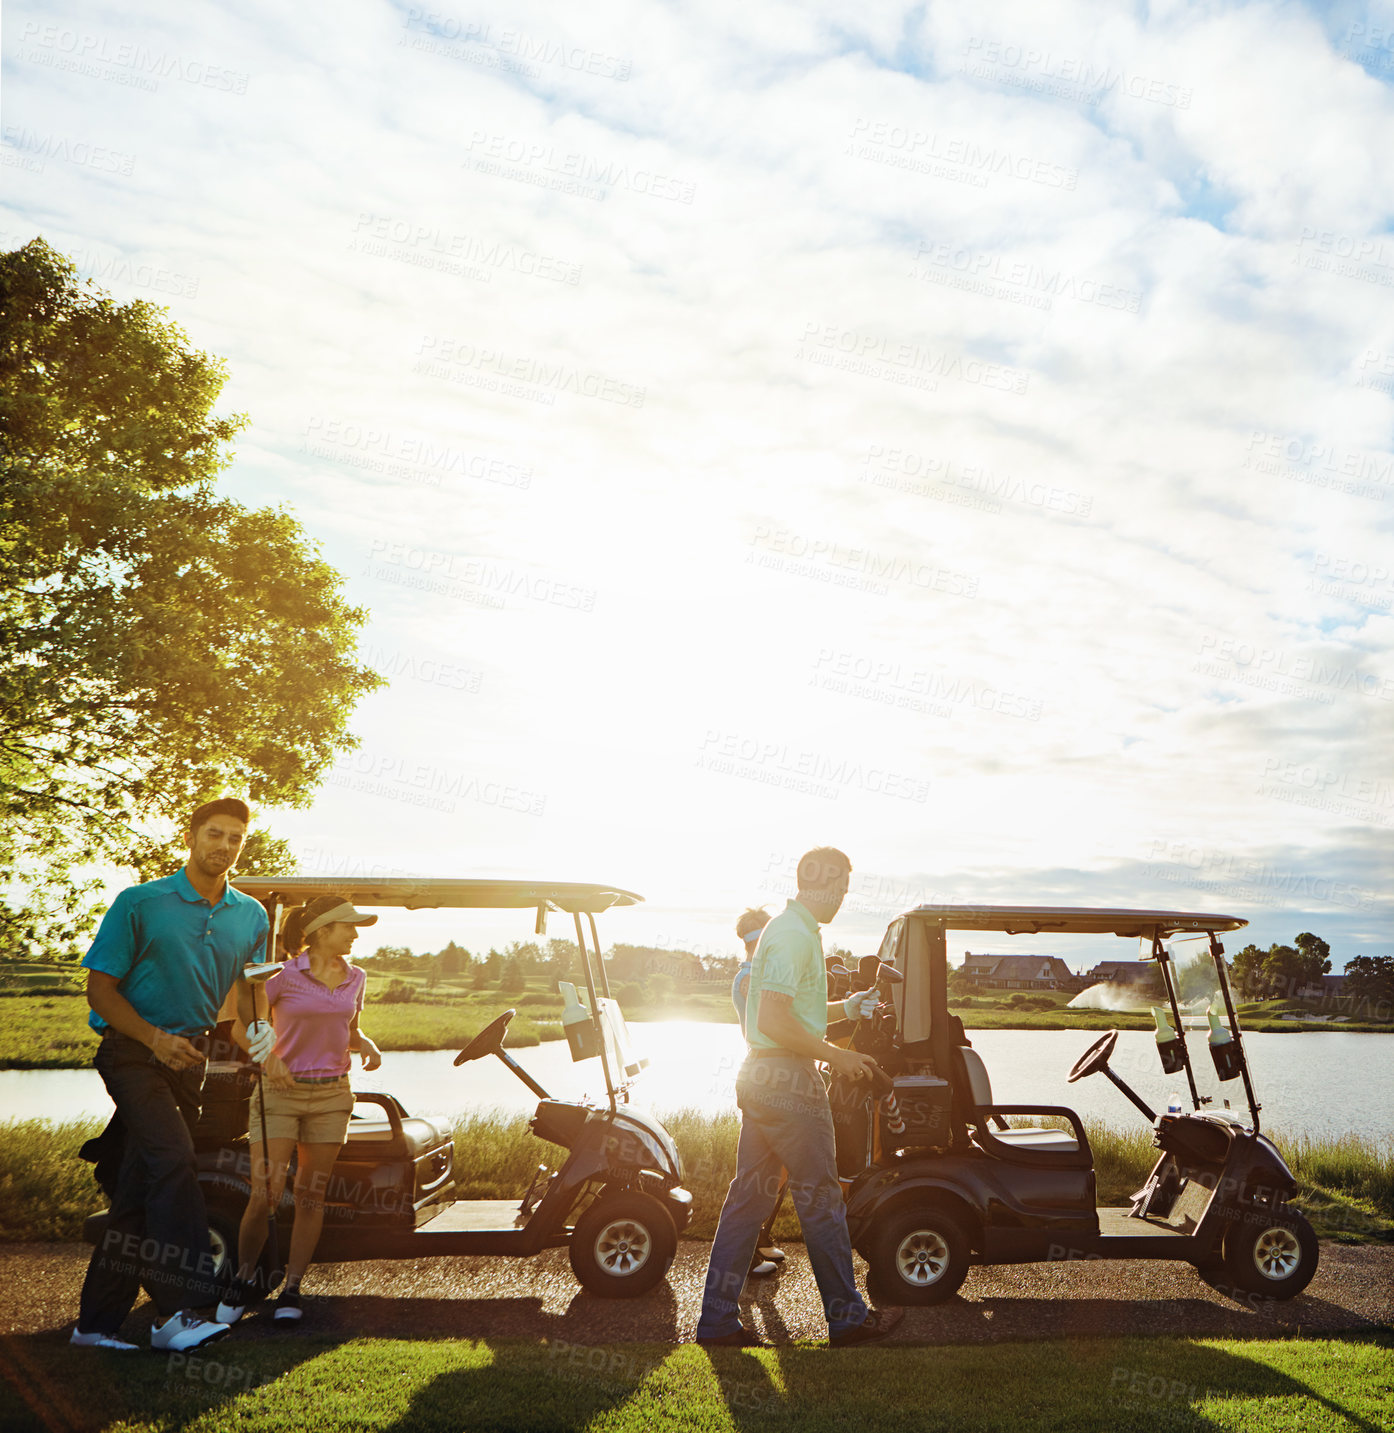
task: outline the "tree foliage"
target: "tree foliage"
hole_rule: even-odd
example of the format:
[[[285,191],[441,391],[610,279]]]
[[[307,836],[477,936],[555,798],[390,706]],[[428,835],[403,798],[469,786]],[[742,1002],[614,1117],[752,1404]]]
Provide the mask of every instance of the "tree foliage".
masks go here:
[[[1310,932],[1298,934],[1292,946],[1273,944],[1266,952],[1251,944],[1243,948],[1235,958],[1233,965],[1234,982],[1244,994],[1259,998],[1285,995],[1290,998],[1305,988],[1319,985],[1321,976],[1331,971],[1330,944]]]
[[[196,350],[162,309],[142,301],[121,305],[78,278],[74,266],[40,239],[0,257],[0,866],[10,877],[0,888],[0,953],[67,947],[91,924],[92,867],[133,867],[145,878],[164,873],[184,859],[179,837],[189,810],[214,795],[239,794],[257,804],[304,806],[336,755],[354,743],[346,728],[353,706],[381,680],[355,660],[355,641],[366,614],[343,601],[341,579],[286,511],[248,508],[215,492],[214,481],[231,460],[229,445],[247,420],[212,412],[227,373],[222,362]],[[285,861],[286,848],[259,834],[251,859]]]
[[[1364,1007],[1368,1018],[1375,1020],[1389,1020],[1394,1017],[1394,957],[1358,955],[1348,961],[1345,970],[1346,979],[1344,993],[1354,998],[1357,1008]]]

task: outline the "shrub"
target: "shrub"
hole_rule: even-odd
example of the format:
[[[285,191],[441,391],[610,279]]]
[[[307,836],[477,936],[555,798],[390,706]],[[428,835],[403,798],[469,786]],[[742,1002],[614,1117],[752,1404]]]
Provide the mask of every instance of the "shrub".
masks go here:
[[[415,988],[401,979],[394,978],[389,981],[386,990],[376,997],[378,1002],[387,1004],[410,1003],[415,999]]]

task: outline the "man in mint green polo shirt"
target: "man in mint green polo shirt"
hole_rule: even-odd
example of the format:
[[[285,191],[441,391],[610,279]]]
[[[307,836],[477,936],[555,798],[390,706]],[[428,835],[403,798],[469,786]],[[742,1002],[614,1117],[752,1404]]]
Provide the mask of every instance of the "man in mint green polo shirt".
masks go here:
[[[88,971],[89,1023],[102,1037],[94,1058],[124,1129],[125,1149],[102,1240],[93,1254],[81,1293],[79,1318],[70,1341],[79,1347],[134,1349],[118,1335],[143,1283],[162,1318],[151,1333],[152,1347],[175,1352],[195,1348],[227,1332],[227,1326],[199,1318],[192,1310],[217,1302],[204,1199],[198,1183],[191,1132],[197,1122],[208,1042],[222,1002],[246,965],[260,953],[269,926],[265,908],[227,883],[251,817],[244,801],[223,797],[194,811],[188,831],[189,860],[176,874],[122,890],[110,907],[83,962]]]
[[[876,1003],[875,991],[862,991],[830,1006],[819,926],[833,920],[849,888],[850,860],[836,848],[821,847],[809,852],[799,860],[797,896],[765,926],[754,955],[747,994],[746,1038],[751,1049],[736,1079],[736,1093],[742,1119],[735,1176],[724,1201],[710,1256],[697,1341],[706,1346],[753,1346],[763,1341],[739,1322],[738,1302],[763,1223],[774,1205],[784,1169],[826,1315],[831,1346],[848,1347],[884,1336],[900,1321],[899,1309],[869,1313],[856,1287],[842,1192],[836,1170],[833,1123],[818,1060],[852,1080],[869,1077],[877,1067],[868,1056],[827,1043],[827,1019],[859,1016]]]

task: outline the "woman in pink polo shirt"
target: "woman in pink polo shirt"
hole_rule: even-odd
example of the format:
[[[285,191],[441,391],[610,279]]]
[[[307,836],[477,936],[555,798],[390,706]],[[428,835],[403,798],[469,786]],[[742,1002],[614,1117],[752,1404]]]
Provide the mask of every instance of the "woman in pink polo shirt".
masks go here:
[[[327,894],[289,912],[281,934],[287,955],[283,968],[264,982],[276,1044],[264,1065],[266,1130],[272,1207],[280,1202],[292,1154],[299,1152],[294,1186],[295,1214],[284,1286],[273,1316],[278,1323],[301,1318],[300,1282],[320,1236],[330,1175],[345,1138],[354,1100],[348,1077],[351,1052],[360,1050],[365,1071],[377,1068],[382,1058],[374,1042],[358,1028],[367,977],[347,960],[360,927],[376,923],[377,916],[359,914],[346,897]],[[231,1323],[240,1318],[251,1299],[250,1282],[265,1241],[268,1209],[268,1173],[263,1161],[260,1100],[253,1098],[250,1117],[251,1195],[240,1226],[238,1281],[218,1308],[218,1322]],[[239,1019],[233,1037],[246,1047],[246,1024],[253,1012],[250,993],[239,994]]]

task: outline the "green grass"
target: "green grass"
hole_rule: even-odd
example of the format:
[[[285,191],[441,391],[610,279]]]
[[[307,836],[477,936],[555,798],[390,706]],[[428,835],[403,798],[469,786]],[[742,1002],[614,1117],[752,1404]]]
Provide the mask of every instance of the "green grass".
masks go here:
[[[0,1123],[0,1242],[79,1239],[83,1218],[105,1205],[87,1164],[77,1159],[77,1146],[100,1129],[100,1121],[78,1121],[57,1125],[31,1120]],[[1276,1140],[1299,1183],[1298,1202],[1322,1236],[1349,1243],[1394,1241],[1394,1148],[1350,1137],[1337,1140]],[[489,1114],[462,1117],[454,1126],[457,1181],[461,1198],[520,1198],[540,1162],[556,1169],[566,1153],[531,1134],[528,1115]],[[684,1181],[695,1197],[687,1238],[710,1239],[734,1169],[739,1120],[734,1110],[714,1117],[688,1108],[660,1116],[677,1143],[684,1167]],[[1142,1127],[1119,1130],[1091,1121],[1086,1126],[1095,1160],[1098,1197],[1101,1206],[1120,1206],[1141,1185],[1155,1160],[1150,1131]],[[798,1239],[797,1220],[787,1200],[776,1224],[777,1238]]]
[[[403,1003],[366,1005],[360,1025],[384,1051],[459,1049],[514,1002],[496,995],[491,1001],[450,1004]],[[558,1004],[556,1021],[521,1013],[511,1022],[505,1042],[509,1048],[536,1045],[543,1039],[561,1038],[560,1009]]]
[[[289,1433],[300,1429],[448,1433],[479,1429],[540,1433],[586,1430],[608,1433],[759,1433],[767,1428],[812,1433],[895,1430],[918,1433],[1111,1433],[1228,1430],[1245,1433],[1371,1433],[1388,1427],[1394,1338],[1388,1330],[1339,1337],[1269,1340],[1153,1338],[870,1348],[841,1352],[804,1344],[744,1352],[675,1345],[656,1305],[654,1343],[581,1345],[565,1341],[298,1337],[252,1344],[229,1339],[202,1356],[76,1356],[51,1338],[9,1339],[0,1355],[8,1387],[0,1395],[0,1425],[14,1433],[57,1427],[123,1433]]]
[[[0,1122],[0,1242],[41,1241],[70,1241],[80,1239],[83,1219],[107,1204],[92,1178],[92,1166],[78,1158],[77,1150],[83,1142],[99,1133],[106,1121],[80,1120],[54,1124],[40,1120]]]
[[[78,1068],[90,1065],[98,1040],[87,1024],[89,1008],[83,994],[6,999],[0,1007],[0,1069]]]

